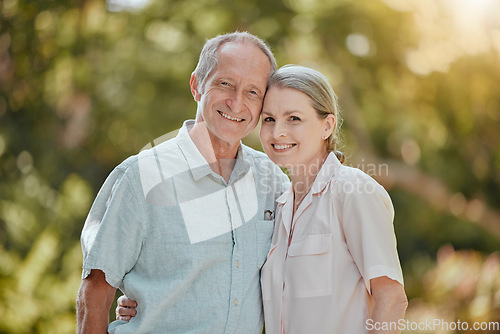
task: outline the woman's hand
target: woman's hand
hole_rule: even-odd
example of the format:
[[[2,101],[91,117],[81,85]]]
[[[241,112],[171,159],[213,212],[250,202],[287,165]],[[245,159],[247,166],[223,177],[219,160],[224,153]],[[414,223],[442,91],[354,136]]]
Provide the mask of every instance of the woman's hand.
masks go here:
[[[118,304],[115,312],[116,314],[116,320],[130,321],[132,317],[136,316],[137,312],[135,308],[137,307],[137,302],[128,298],[127,296],[123,295],[118,298],[117,303]]]

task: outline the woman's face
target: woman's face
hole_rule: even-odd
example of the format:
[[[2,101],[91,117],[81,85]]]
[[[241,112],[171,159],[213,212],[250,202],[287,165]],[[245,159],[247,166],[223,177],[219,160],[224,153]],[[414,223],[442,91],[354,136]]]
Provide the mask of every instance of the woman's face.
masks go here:
[[[270,87],[267,92],[264,102],[261,116],[262,122],[260,133],[260,139],[264,150],[271,160],[279,166],[287,168],[301,167],[305,168],[322,161],[327,152],[326,145],[324,138],[332,133],[334,122],[334,115],[329,115],[325,118],[320,118],[317,112],[312,106],[310,96],[296,89],[288,88]]]

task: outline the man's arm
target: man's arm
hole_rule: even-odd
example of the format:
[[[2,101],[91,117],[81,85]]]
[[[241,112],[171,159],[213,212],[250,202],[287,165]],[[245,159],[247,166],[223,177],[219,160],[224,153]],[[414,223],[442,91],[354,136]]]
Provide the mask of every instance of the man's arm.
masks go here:
[[[107,283],[105,279],[105,274],[100,270],[95,270],[91,270],[90,275],[83,280],[80,287],[77,300],[77,334],[96,333],[107,333],[107,329],[109,318],[109,311],[115,296],[116,289]]]

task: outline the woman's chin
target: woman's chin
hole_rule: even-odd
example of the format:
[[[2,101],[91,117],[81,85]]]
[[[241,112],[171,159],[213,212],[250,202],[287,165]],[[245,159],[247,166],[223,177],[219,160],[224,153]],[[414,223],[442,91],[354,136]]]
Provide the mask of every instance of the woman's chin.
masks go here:
[[[271,161],[277,165],[282,168],[286,168],[293,164],[293,161],[290,161],[290,157],[285,156],[282,152],[278,153],[272,148],[264,149],[264,153],[269,157]]]

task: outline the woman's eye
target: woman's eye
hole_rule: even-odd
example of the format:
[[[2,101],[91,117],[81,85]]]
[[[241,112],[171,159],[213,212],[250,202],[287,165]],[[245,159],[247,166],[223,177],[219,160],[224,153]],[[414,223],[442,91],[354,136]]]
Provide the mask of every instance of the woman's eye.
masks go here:
[[[291,115],[290,120],[295,121],[300,121],[300,118],[296,116],[292,116]]]
[[[265,122],[272,122],[275,120],[271,117],[267,117],[262,120]]]

